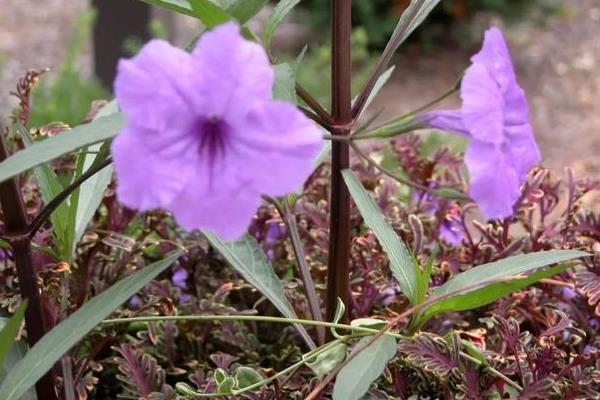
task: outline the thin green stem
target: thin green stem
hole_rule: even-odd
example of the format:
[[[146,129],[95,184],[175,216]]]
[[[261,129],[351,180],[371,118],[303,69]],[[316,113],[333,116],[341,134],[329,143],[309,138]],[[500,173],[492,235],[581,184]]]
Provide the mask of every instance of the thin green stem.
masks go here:
[[[298,324],[308,326],[312,326],[338,329],[371,334],[379,332],[378,330],[359,326],[355,327],[347,324],[335,323],[320,321],[269,316],[249,315],[189,315],[187,316],[152,316],[124,318],[106,319],[101,323],[108,325],[138,322],[182,321],[223,321],[264,322],[286,324]],[[386,332],[386,334],[394,337],[403,339],[408,337],[403,335],[390,332]]]

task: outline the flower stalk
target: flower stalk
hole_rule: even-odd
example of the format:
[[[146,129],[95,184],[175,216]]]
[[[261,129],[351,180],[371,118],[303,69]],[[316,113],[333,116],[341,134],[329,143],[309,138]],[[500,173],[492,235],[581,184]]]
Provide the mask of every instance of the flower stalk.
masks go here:
[[[332,148],[329,255],[328,266],[326,307],[328,320],[333,320],[335,313],[338,297],[345,304],[349,304],[349,281],[350,235],[350,195],[342,176],[341,171],[350,167],[349,143],[341,141],[333,141]],[[353,122],[352,111],[351,78],[352,69],[351,64],[351,0],[331,0],[332,76],[332,112],[333,122],[330,130],[331,136],[349,136]],[[342,321],[347,321],[347,315],[342,317]]]

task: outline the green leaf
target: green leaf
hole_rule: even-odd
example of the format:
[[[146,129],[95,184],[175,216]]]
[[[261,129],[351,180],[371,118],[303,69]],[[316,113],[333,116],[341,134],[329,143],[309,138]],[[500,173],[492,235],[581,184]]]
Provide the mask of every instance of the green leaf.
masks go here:
[[[282,284],[265,255],[263,250],[255,239],[247,233],[240,239],[234,242],[225,242],[215,235],[208,232],[203,232],[213,247],[217,249],[233,267],[237,271],[251,284],[257,288],[283,315],[289,318],[297,318],[295,311],[286,296],[284,288]],[[305,328],[299,325],[295,325],[296,328],[310,346],[314,346],[314,343],[308,334]]]
[[[348,363],[339,373],[335,383],[333,395],[333,400],[359,400],[368,390],[370,386],[383,372],[388,361],[393,358],[396,352],[396,341],[393,337],[386,335],[382,335],[352,359]],[[365,337],[358,343],[357,348],[360,349],[370,341],[373,337]]]
[[[279,100],[285,101],[293,104],[297,103],[295,88],[295,79],[294,72],[291,66],[286,63],[274,65],[275,79],[275,83],[273,89],[273,98]]]
[[[423,323],[434,315],[443,312],[467,310],[489,304],[506,295],[515,292],[540,280],[564,271],[570,267],[567,263],[540,270],[550,265],[560,263],[582,257],[589,256],[589,254],[578,250],[554,250],[545,252],[522,254],[479,266],[457,275],[445,284],[435,289],[428,301],[440,300],[425,308],[417,318],[419,324]]]
[[[106,189],[110,183],[112,177],[113,169],[111,164],[100,171],[81,185],[78,190],[78,200],[76,206],[73,246],[78,242],[83,235],[87,226],[91,220],[102,201]],[[108,142],[93,145],[87,148],[87,152],[96,152],[99,154],[81,154],[80,157],[83,157],[81,173],[85,172],[93,165],[103,161],[108,157],[109,153]],[[94,119],[95,120],[118,113],[117,101],[113,100],[102,108]]]
[[[362,109],[361,115],[358,116],[357,119],[361,117],[364,112],[369,106],[381,90],[389,80],[393,73],[396,67],[394,66],[389,67],[384,73],[379,76]],[[354,102],[355,98],[353,101]]]
[[[230,20],[231,16],[224,10],[212,2],[208,0],[189,0],[191,6],[195,16],[205,25],[207,29],[210,29],[221,24]]]
[[[163,8],[182,14],[190,16],[195,17],[195,13],[187,0],[140,0],[151,5],[157,6]]]
[[[387,223],[386,218],[375,202],[363,186],[355,177],[350,170],[343,170],[342,174],[349,190],[366,224],[373,232],[377,238],[383,249],[389,257],[390,267],[394,276],[397,280],[404,294],[412,304],[416,304],[418,279],[417,277],[418,267],[414,264],[414,260],[405,245],[388,222]]]
[[[345,343],[341,342],[332,347],[316,355],[313,360],[306,361],[306,365],[311,369],[316,376],[320,379],[329,373],[339,365],[346,358],[347,352],[347,347]]]
[[[265,49],[269,49],[274,33],[289,13],[301,0],[281,0],[274,8],[270,16],[265,25],[263,36],[263,41]]]
[[[73,238],[73,233],[70,227],[70,216],[69,197],[53,211],[50,217],[53,229],[52,233],[55,240],[56,251],[60,259],[69,262],[71,261],[71,245]],[[42,199],[45,204],[49,203],[52,199],[62,192],[64,188],[58,177],[52,168],[47,164],[43,164],[33,168],[33,173],[36,179]],[[28,147],[34,144],[27,129],[22,124],[18,123],[13,126],[24,143]]]
[[[333,323],[337,323],[341,320],[345,313],[346,309],[345,305],[342,300],[342,299],[338,297],[336,303],[336,307],[334,315]],[[344,335],[340,335],[334,327],[331,327],[330,330],[333,336],[334,337],[339,339]]]
[[[234,4],[226,9],[228,13],[234,17],[240,24],[244,24],[258,13],[264,7],[268,0],[239,0],[234,2]]]
[[[422,24],[422,23],[432,10],[436,7],[440,0],[412,0],[410,4],[402,14],[388,43],[384,51],[384,57],[391,57],[416,28]]]
[[[179,250],[165,259],[147,266],[115,284],[105,291],[88,302],[44,336],[8,374],[0,387],[0,399],[7,400],[17,400],[45,374],[66,352],[99,324],[102,320],[159,274],[175,262],[184,251]]]
[[[124,124],[124,119],[121,113],[116,114],[96,120],[87,124],[81,125],[71,130],[35,143],[23,150],[16,153],[4,161],[0,163],[0,182],[3,182],[32,168],[52,160],[86,146],[104,141],[113,137],[121,130]]]
[[[236,369],[235,374],[235,379],[236,383],[235,388],[238,389],[242,389],[255,384],[263,380],[263,378],[257,371],[252,368],[244,366],[241,366]]]
[[[5,324],[2,320],[3,326],[0,332],[0,367],[3,366],[5,359],[15,342],[15,339],[22,323],[27,305],[27,301],[25,299],[20,305],[10,319],[9,318]]]

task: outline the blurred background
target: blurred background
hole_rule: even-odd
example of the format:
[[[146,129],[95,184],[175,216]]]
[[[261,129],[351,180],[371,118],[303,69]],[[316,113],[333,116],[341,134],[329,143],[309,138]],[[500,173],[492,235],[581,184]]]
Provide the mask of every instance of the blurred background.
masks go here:
[[[541,148],[545,164],[558,171],[569,165],[580,175],[597,175],[600,171],[600,80],[600,0],[443,0],[432,16],[416,33],[397,55],[395,74],[369,110],[383,120],[419,106],[446,91],[469,63],[470,55],[480,47],[483,31],[492,24],[503,27],[509,41],[520,82],[527,91],[536,135]],[[185,48],[202,28],[194,19],[155,9],[135,0],[18,0],[0,0],[0,115],[7,116],[15,104],[15,98],[9,94],[28,69],[51,68],[42,78],[33,95],[32,125],[59,121],[74,125],[83,121],[93,99],[109,98],[116,59],[134,54],[147,39],[154,37],[164,38]],[[278,33],[275,43],[275,55],[280,59],[294,59],[308,46],[297,79],[326,105],[328,101],[329,64],[328,35],[329,0],[303,0]],[[354,90],[361,86],[409,0],[354,0]],[[250,22],[252,30],[259,31],[270,11],[269,6]],[[449,107],[459,104],[457,97],[445,104]]]

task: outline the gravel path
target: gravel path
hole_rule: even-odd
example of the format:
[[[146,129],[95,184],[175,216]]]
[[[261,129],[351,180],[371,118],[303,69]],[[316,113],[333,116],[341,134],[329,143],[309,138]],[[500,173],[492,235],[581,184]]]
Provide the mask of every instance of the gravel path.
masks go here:
[[[506,29],[522,86],[526,88],[530,102],[533,122],[546,164],[558,170],[568,165],[575,168],[578,173],[600,174],[600,111],[600,39],[600,0],[568,0],[564,15],[551,17],[543,27],[529,20]],[[64,54],[64,45],[70,37],[72,21],[88,4],[88,0],[45,0],[42,8],[38,0],[0,1],[0,92],[0,113],[5,115],[13,104],[8,95],[18,77],[29,67],[57,66]],[[374,109],[384,108],[383,116],[391,116],[415,106],[419,99],[428,100],[445,90],[468,64],[469,52],[454,49],[438,51],[430,56],[410,57],[410,51],[398,61],[398,68],[392,80],[374,104]],[[89,71],[89,54],[82,61],[83,69]]]

